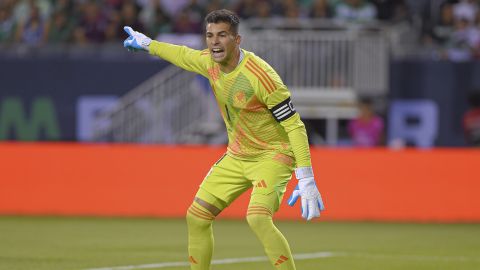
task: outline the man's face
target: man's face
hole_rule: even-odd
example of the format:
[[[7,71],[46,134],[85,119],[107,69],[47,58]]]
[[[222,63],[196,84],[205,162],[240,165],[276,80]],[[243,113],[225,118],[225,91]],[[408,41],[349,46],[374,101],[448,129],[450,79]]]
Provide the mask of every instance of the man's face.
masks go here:
[[[240,43],[240,36],[230,31],[230,25],[226,23],[221,22],[219,23],[211,23],[207,24],[206,29],[206,42],[211,54],[212,59],[216,62],[222,65],[227,65],[232,59],[236,50]]]

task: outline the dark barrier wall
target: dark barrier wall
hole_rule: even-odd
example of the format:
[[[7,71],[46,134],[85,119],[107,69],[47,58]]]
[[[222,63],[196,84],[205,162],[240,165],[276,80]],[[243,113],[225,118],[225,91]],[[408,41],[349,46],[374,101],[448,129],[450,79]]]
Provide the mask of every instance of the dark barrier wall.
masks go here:
[[[55,59],[0,59],[0,140],[76,140],[76,108],[79,97],[88,95],[111,96],[121,96],[168,65],[163,61],[144,60],[140,61],[129,59],[115,60],[91,59]]]
[[[0,140],[78,140],[76,107],[81,96],[121,96],[166,66],[166,62],[131,56],[126,58],[96,59],[69,58],[15,59],[0,59]],[[461,125],[462,114],[467,110],[467,92],[474,88],[480,88],[480,63],[455,63],[439,61],[417,60],[408,60],[391,63],[391,85],[389,99],[410,99],[425,98],[434,100],[440,107],[440,119],[438,137],[436,144],[440,146],[461,146],[465,144]]]
[[[480,62],[454,63],[446,61],[412,60],[406,61],[395,61],[391,66],[390,90],[389,99],[430,99],[436,102],[439,108],[439,126],[438,135],[436,143],[437,146],[461,146],[465,145],[465,141],[462,129],[462,116],[468,108],[467,97],[469,92],[473,90],[480,91]]]

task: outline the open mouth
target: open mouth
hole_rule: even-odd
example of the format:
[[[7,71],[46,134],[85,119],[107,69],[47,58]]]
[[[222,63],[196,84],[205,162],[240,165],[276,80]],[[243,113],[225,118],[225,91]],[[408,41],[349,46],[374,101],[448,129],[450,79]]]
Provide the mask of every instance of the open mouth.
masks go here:
[[[225,52],[224,49],[220,48],[214,48],[212,49],[211,50],[212,54],[214,58],[219,58],[223,57]]]

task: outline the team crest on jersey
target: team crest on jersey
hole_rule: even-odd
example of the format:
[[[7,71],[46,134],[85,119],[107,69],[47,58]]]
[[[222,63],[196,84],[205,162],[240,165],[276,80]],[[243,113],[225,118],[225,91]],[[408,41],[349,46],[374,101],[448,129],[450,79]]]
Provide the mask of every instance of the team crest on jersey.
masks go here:
[[[235,93],[233,97],[233,105],[236,107],[245,107],[247,100],[246,95],[244,91],[240,90]]]

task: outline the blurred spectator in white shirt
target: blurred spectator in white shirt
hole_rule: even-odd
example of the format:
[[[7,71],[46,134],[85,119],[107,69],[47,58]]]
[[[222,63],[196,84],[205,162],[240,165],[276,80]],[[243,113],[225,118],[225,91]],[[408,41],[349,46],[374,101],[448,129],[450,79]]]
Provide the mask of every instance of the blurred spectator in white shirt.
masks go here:
[[[478,5],[476,1],[474,0],[461,0],[461,1],[453,6],[453,12],[455,19],[459,20],[461,19],[466,20],[471,23],[474,23],[475,21],[478,10]]]
[[[30,14],[18,25],[16,33],[15,41],[18,42],[23,43],[34,46],[42,44],[44,39],[45,23],[40,14],[39,8],[35,5],[35,1],[31,1],[28,9]]]
[[[455,21],[455,27],[454,31],[446,43],[446,55],[448,59],[455,61],[467,61],[472,59],[478,51],[480,47],[480,30],[476,28],[470,23],[468,19],[464,18]]]
[[[23,21],[31,15],[31,10],[33,5],[34,6],[38,9],[38,13],[40,17],[40,19],[45,20],[51,15],[52,8],[51,1],[47,0],[18,0],[13,12],[14,14],[15,19],[17,23]]]
[[[375,20],[377,15],[377,11],[375,6],[371,3],[365,0],[343,0],[336,5],[335,10],[335,18],[342,21],[359,22],[367,22]]]

